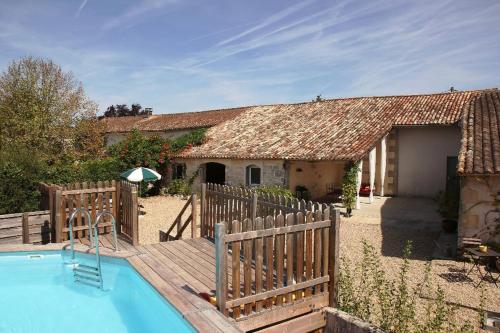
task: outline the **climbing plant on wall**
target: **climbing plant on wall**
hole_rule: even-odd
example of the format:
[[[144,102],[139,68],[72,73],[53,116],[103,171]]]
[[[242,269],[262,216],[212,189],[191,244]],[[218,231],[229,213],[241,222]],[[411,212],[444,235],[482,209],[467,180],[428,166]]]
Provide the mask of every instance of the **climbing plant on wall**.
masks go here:
[[[359,162],[350,162],[344,168],[345,172],[342,183],[342,202],[344,206],[347,210],[347,216],[351,216],[351,212],[355,205],[358,190],[357,177],[358,172],[360,169]]]

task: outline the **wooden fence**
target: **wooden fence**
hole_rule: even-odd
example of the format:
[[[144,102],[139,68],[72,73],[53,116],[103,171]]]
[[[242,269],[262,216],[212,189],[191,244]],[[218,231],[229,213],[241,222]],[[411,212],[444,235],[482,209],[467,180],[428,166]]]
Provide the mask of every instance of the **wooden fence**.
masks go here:
[[[266,193],[260,193],[248,188],[234,187],[216,184],[207,183],[202,185],[201,192],[201,236],[213,239],[215,234],[215,224],[221,221],[243,220],[247,218],[254,220],[258,217],[264,218],[268,216],[275,217],[280,214],[295,213],[300,211],[305,212],[306,210],[313,211],[321,208],[321,204],[300,200],[279,195],[274,195]],[[226,228],[228,232],[232,232],[230,223]]]
[[[45,244],[51,242],[50,211],[40,211],[21,213],[0,215],[0,244]]]
[[[189,224],[191,224],[191,238],[195,238],[197,233],[197,196],[194,192],[189,198],[174,221],[166,232],[160,231],[160,242],[175,240],[181,239],[184,231],[185,231]],[[183,217],[187,211],[189,213],[183,222]],[[175,227],[176,231],[176,235],[171,235]]]
[[[253,219],[233,220],[229,232],[227,222],[216,223],[215,241],[216,251],[216,297],[219,310],[237,321],[240,328],[246,330],[264,326],[297,316],[328,305],[336,306],[338,279],[339,211],[331,207],[319,206],[314,212],[306,210],[287,214],[270,215]]]
[[[137,185],[124,181],[105,181],[103,182],[77,183],[60,186],[50,186],[46,192],[50,194],[47,200],[50,207],[51,217],[54,233],[53,241],[58,243],[69,239],[69,220],[73,212],[79,209],[87,209],[89,212],[93,221],[95,221],[97,215],[103,211],[109,211],[115,216],[117,232],[129,239],[132,244],[138,245],[138,210]],[[73,222],[73,235],[75,239],[88,238],[89,226],[88,218],[85,213],[79,212]],[[104,234],[111,232],[111,222],[109,216],[105,216],[103,221],[100,224],[99,232]]]

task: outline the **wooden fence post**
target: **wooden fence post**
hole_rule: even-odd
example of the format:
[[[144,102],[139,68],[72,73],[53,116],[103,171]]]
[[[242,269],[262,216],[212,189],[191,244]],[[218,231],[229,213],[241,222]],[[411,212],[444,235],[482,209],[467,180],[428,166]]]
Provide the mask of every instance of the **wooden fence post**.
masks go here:
[[[61,212],[62,206],[61,208],[62,202],[62,191],[58,189],[58,190],[55,191],[54,210],[55,208],[55,225],[53,226],[55,229],[55,242],[57,243],[61,243],[62,239],[62,232],[63,224]]]
[[[330,207],[330,217],[331,223],[330,227],[329,244],[329,264],[328,266],[330,282],[329,283],[329,306],[336,308],[338,305],[338,287],[340,258],[339,257],[339,247],[340,239],[339,241],[340,225],[340,211],[332,205]]]
[[[191,238],[196,238],[197,224],[197,197],[196,193],[193,193],[192,195],[191,206],[192,221],[191,222]]]
[[[116,194],[115,199],[116,197],[116,202],[113,202],[113,206],[116,207],[116,217],[115,215],[116,223],[116,230],[117,234],[121,233],[121,206],[121,181],[115,181]]]
[[[22,216],[22,240],[23,244],[28,244],[30,243],[29,238],[29,215],[26,211]]]
[[[227,315],[226,305],[227,293],[227,248],[224,237],[226,230],[225,222],[222,222],[215,225],[216,268],[216,300],[218,309],[224,314]]]
[[[252,203],[251,212],[252,216],[251,217],[252,221],[256,221],[255,220],[257,216],[257,210],[258,198],[258,194],[255,192],[253,192],[252,197]]]
[[[206,217],[206,183],[202,183],[201,186],[201,197],[200,218],[200,237],[202,238],[207,236],[206,231],[207,230],[206,225],[207,222]]]
[[[132,205],[131,209],[132,227],[132,245],[137,246],[139,245],[139,241],[138,220],[139,216],[138,197],[138,191],[137,187],[134,186],[131,190],[131,199]]]
[[[50,215],[49,213],[50,233],[50,242],[54,242],[55,240],[55,193],[56,189],[54,186],[50,186],[49,189],[49,207]]]

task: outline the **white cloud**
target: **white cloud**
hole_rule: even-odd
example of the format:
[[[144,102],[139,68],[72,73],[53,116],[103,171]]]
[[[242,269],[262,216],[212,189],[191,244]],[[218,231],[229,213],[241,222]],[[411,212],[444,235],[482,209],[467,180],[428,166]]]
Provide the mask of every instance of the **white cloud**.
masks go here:
[[[83,0],[77,11],[75,15],[75,18],[78,18],[83,10],[87,4],[88,0]]]
[[[131,28],[137,24],[142,23],[147,16],[155,13],[159,10],[167,6],[174,5],[180,2],[180,0],[142,0],[134,5],[128,8],[123,12],[117,16],[109,19],[102,27],[103,30],[111,30],[116,28],[121,27]]]

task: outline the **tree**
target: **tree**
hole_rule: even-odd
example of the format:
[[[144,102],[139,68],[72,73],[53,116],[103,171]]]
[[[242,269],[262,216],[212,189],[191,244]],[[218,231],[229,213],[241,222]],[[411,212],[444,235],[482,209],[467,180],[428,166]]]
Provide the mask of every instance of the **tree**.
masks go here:
[[[321,97],[321,93],[320,95],[317,95],[315,99],[311,101],[314,102],[320,102],[325,100]]]
[[[136,103],[132,104],[130,109],[126,104],[121,104],[113,105],[109,106],[105,112],[104,113],[104,117],[116,117],[133,116],[146,115],[147,113],[145,109],[144,111],[142,107],[139,103]]]
[[[137,115],[141,115],[143,114],[142,107],[140,104],[136,103],[137,104],[132,104],[131,109],[131,114],[135,116]]]
[[[104,117],[115,117],[117,116],[117,112],[115,107],[113,106],[115,105],[110,105],[104,113]]]
[[[4,149],[9,146],[24,146],[38,153],[42,158],[53,160],[69,154],[85,155],[87,147],[80,140],[83,132],[93,129],[91,136],[95,142],[99,142],[99,126],[96,115],[97,105],[87,97],[80,82],[76,80],[71,72],[65,72],[57,64],[47,59],[31,57],[25,57],[11,63],[5,72],[0,75],[0,148]],[[91,147],[94,154],[96,147]]]

